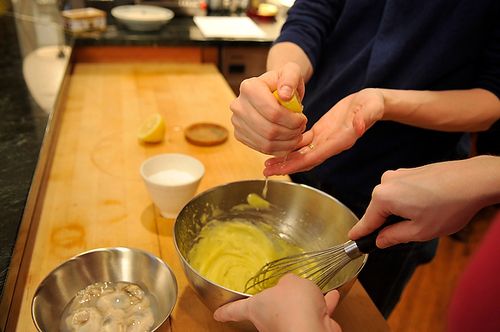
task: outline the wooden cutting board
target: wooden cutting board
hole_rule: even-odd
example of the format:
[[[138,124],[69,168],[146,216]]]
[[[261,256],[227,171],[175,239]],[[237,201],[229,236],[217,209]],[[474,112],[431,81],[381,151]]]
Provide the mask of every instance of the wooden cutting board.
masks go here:
[[[146,158],[160,153],[177,152],[193,155],[200,159],[206,167],[206,174],[199,187],[199,192],[224,183],[239,180],[261,178],[265,157],[233,139],[228,105],[235,95],[213,65],[147,64],[76,64],[70,80],[66,101],[57,118],[59,122],[49,166],[45,176],[31,229],[34,241],[22,262],[21,270],[27,271],[27,278],[19,277],[14,296],[19,296],[19,307],[11,307],[8,326],[17,326],[16,331],[35,331],[30,312],[32,298],[39,283],[55,267],[72,256],[93,248],[120,246],[139,248],[161,257],[175,272],[179,288],[177,303],[170,319],[158,330],[163,331],[232,331],[228,327],[213,320],[210,312],[198,299],[185,278],[173,244],[173,220],[161,218],[150,199],[139,174],[139,166]],[[387,325],[360,285],[356,284],[337,310],[336,317],[346,331],[387,331]],[[196,122],[214,122],[227,128],[230,133],[228,140],[221,145],[205,147],[192,145],[184,138],[183,129]],[[166,122],[167,129],[164,142],[156,145],[142,145],[136,139],[137,130],[143,119],[155,112],[162,114]]]

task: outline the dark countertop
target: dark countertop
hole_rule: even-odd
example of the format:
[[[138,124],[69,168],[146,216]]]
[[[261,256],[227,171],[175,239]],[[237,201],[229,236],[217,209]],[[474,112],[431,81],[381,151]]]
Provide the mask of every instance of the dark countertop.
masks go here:
[[[14,21],[12,17],[0,15],[0,71],[1,75],[0,84],[0,200],[1,204],[0,213],[0,293],[2,293],[8,267],[26,202],[48,119],[48,114],[41,109],[33,100],[23,78],[22,67],[22,59]]]
[[[254,20],[262,30],[266,33],[266,37],[261,39],[250,39],[246,40],[222,38],[212,39],[205,38],[194,22],[192,18],[188,17],[179,17],[174,19],[163,27],[161,30],[153,32],[135,32],[131,31],[119,24],[115,24],[109,25],[106,31],[102,33],[88,33],[79,35],[75,40],[75,46],[146,46],[190,45],[207,46],[264,46],[269,47],[278,35],[282,22],[281,20]]]
[[[0,198],[1,202],[0,219],[0,292],[3,296],[4,286],[17,237],[40,152],[50,115],[38,106],[32,97],[23,77],[23,57],[20,50],[21,44],[16,31],[16,22],[12,15],[0,14],[0,171]],[[150,33],[137,33],[129,31],[123,27],[110,25],[106,32],[99,34],[91,33],[75,37],[67,36],[68,42],[71,46],[130,46],[189,45],[204,46],[262,46],[269,47],[273,40],[279,33],[280,22],[272,21],[257,22],[269,37],[257,40],[216,39],[205,39],[191,18],[183,18],[175,18],[159,31]]]

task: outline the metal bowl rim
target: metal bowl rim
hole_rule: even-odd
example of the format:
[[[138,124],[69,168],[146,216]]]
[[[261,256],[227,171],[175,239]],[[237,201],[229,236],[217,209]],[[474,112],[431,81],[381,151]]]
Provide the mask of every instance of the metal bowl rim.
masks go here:
[[[33,296],[31,303],[31,315],[35,326],[38,331],[43,332],[39,325],[37,320],[35,317],[35,300],[38,294],[51,275],[57,270],[59,269],[80,257],[99,252],[104,252],[111,251],[109,252],[120,251],[135,251],[148,256],[162,265],[167,268],[171,277],[173,282],[174,300],[166,315],[152,331],[156,331],[170,316],[176,304],[178,295],[178,286],[175,274],[169,265],[161,259],[155,255],[145,250],[136,248],[126,247],[103,247],[99,248],[96,248],[85,251],[79,254],[75,255],[61,263],[49,272],[39,284]]]

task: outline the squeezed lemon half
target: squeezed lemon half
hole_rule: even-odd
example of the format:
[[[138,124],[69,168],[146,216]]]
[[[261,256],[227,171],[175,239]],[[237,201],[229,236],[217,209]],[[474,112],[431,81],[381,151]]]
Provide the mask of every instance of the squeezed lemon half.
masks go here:
[[[165,123],[163,118],[160,114],[156,113],[147,118],[141,125],[139,129],[137,137],[138,137],[139,141],[147,143],[157,143],[162,141],[164,137],[165,131]]]
[[[303,108],[303,106],[299,100],[297,93],[295,93],[289,101],[285,101],[280,98],[276,89],[273,93],[273,94],[280,104],[284,107],[293,112],[300,113],[302,112]]]

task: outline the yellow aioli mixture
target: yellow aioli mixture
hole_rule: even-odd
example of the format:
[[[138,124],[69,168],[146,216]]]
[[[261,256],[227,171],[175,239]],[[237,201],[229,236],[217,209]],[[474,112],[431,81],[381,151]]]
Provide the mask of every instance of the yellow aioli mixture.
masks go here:
[[[263,224],[257,225],[244,220],[236,219],[224,222],[213,220],[203,227],[199,235],[198,241],[189,252],[188,259],[192,267],[198,271],[204,277],[218,284],[235,291],[244,292],[246,282],[259,271],[262,266],[271,261],[282,257],[303,252],[301,248],[281,238],[273,232],[270,226]]]

